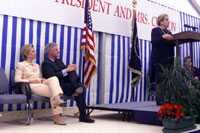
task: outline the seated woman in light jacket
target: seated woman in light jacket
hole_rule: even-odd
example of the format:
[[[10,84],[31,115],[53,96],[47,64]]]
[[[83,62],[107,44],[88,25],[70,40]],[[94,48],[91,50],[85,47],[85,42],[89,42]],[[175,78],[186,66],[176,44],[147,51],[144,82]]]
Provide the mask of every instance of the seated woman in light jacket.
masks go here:
[[[23,62],[19,62],[17,65],[15,75],[15,82],[27,82],[30,84],[31,90],[32,93],[35,94],[46,97],[49,97],[50,99],[52,110],[52,112],[54,116],[54,124],[62,125],[66,125],[66,124],[59,115],[63,113],[62,111],[62,108],[59,106],[63,106],[62,107],[66,105],[66,103],[62,100],[59,98],[62,96],[63,92],[61,88],[58,80],[57,77],[53,77],[46,79],[42,78],[39,65],[33,62],[32,61],[36,58],[36,54],[35,49],[34,49],[32,44],[27,44],[29,45],[24,45],[21,50],[21,55],[24,60]]]

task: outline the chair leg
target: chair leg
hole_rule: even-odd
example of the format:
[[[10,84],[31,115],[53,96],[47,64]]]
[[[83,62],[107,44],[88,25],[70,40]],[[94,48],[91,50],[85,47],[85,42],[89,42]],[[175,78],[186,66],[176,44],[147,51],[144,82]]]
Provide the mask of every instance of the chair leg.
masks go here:
[[[27,115],[27,120],[26,125],[30,125],[29,112],[29,103],[26,103],[26,107]]]
[[[33,118],[33,110],[32,112],[33,107],[32,104],[28,103],[30,104],[30,109],[29,113],[30,119],[30,124],[32,124],[34,119]]]
[[[28,125],[32,124],[33,120],[32,106],[30,103],[26,103],[27,113],[27,120],[26,125]]]

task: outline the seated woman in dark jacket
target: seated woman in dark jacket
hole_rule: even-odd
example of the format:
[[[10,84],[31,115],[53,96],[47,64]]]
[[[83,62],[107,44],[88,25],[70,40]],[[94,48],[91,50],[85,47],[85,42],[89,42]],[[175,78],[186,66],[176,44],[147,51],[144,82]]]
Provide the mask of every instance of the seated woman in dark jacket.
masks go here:
[[[192,57],[188,56],[184,58],[184,67],[190,72],[191,72],[194,78],[194,80],[198,80],[200,75],[200,72],[198,68],[192,66],[191,58]]]

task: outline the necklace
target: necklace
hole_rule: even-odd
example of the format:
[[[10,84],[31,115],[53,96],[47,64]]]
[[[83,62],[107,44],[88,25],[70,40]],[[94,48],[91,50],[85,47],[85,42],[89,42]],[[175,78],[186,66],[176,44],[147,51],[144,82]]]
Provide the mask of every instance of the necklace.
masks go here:
[[[159,27],[163,33],[163,34],[167,34],[166,33],[161,27]]]

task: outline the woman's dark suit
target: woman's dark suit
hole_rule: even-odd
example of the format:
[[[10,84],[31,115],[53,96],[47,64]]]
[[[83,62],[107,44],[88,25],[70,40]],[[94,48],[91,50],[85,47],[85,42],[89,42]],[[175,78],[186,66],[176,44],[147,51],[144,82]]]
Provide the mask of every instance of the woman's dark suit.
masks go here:
[[[168,30],[162,29],[159,27],[157,27],[152,29],[151,36],[152,49],[151,58],[150,75],[151,82],[155,82],[160,83],[161,81],[159,74],[160,73],[162,73],[162,71],[160,67],[160,64],[164,66],[165,67],[169,67],[173,64],[174,60],[174,48],[175,44],[171,41],[167,40],[163,38],[162,39],[162,35],[167,34],[173,34]]]
[[[159,87],[158,86],[162,81],[162,78],[160,74],[162,73],[162,70],[160,66],[161,64],[163,67],[167,67],[170,68],[174,61],[174,48],[175,44],[171,41],[167,40],[162,37],[165,34],[173,34],[168,30],[162,29],[159,27],[157,27],[152,29],[151,36],[152,49],[151,58],[150,75],[150,81],[152,82],[156,82],[157,86],[156,86],[157,102],[157,105],[159,105],[163,104],[163,99],[164,101],[162,94],[161,88]]]

